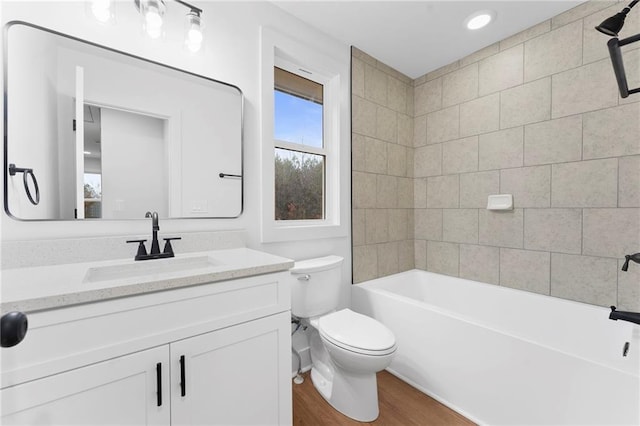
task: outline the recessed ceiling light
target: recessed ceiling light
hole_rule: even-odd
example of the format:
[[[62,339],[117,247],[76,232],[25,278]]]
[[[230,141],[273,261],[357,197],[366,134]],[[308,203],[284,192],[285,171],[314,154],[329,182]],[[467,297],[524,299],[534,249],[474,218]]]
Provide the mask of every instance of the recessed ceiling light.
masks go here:
[[[474,13],[468,17],[465,21],[465,25],[468,29],[472,30],[476,30],[484,27],[490,23],[493,19],[496,14],[492,11],[487,10],[483,10]]]

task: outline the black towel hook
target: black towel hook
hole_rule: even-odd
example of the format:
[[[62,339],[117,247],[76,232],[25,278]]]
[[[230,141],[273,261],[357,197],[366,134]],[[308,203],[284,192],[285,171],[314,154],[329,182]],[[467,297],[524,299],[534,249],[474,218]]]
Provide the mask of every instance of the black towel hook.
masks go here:
[[[26,194],[30,202],[34,205],[38,205],[40,200],[39,186],[38,185],[37,180],[31,168],[19,168],[14,164],[9,164],[9,175],[14,177],[16,173],[23,173],[23,182]],[[29,187],[28,176],[30,176],[35,190],[35,200],[32,195]]]

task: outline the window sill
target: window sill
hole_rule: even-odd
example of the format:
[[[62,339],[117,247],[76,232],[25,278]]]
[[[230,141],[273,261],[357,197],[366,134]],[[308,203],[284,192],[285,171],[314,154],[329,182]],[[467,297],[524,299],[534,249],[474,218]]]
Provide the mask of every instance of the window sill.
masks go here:
[[[347,225],[340,225],[319,221],[319,223],[313,223],[309,221],[271,221],[267,226],[263,226],[261,238],[263,243],[290,241],[347,237],[349,234]]]

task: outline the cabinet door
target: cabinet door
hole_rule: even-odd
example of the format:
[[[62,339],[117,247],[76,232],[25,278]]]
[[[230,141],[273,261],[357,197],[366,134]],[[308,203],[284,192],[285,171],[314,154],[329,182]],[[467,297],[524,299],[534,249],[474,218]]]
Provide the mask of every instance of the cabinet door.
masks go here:
[[[173,425],[261,425],[292,424],[290,367],[290,313],[285,312],[180,341],[171,344],[172,400],[171,420]]]
[[[170,418],[169,375],[169,347],[166,345],[113,359],[4,389],[0,393],[2,412],[0,424],[5,425],[169,425]],[[158,378],[160,378],[162,402],[158,396]]]

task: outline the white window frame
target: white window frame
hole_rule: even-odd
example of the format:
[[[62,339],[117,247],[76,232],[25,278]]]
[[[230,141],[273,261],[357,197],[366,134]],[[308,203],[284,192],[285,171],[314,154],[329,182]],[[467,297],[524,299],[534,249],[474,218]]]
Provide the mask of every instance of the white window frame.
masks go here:
[[[272,29],[263,27],[261,31],[261,127],[262,131],[261,152],[261,189],[261,242],[271,242],[345,237],[349,236],[350,186],[350,109],[349,58],[346,54],[344,63],[301,44]],[[275,147],[314,153],[322,153],[325,157],[325,170],[324,219],[302,220],[275,220]],[[323,149],[319,151],[315,148],[283,141],[276,141],[274,137],[274,70],[276,66],[322,84],[324,89],[323,98]]]

